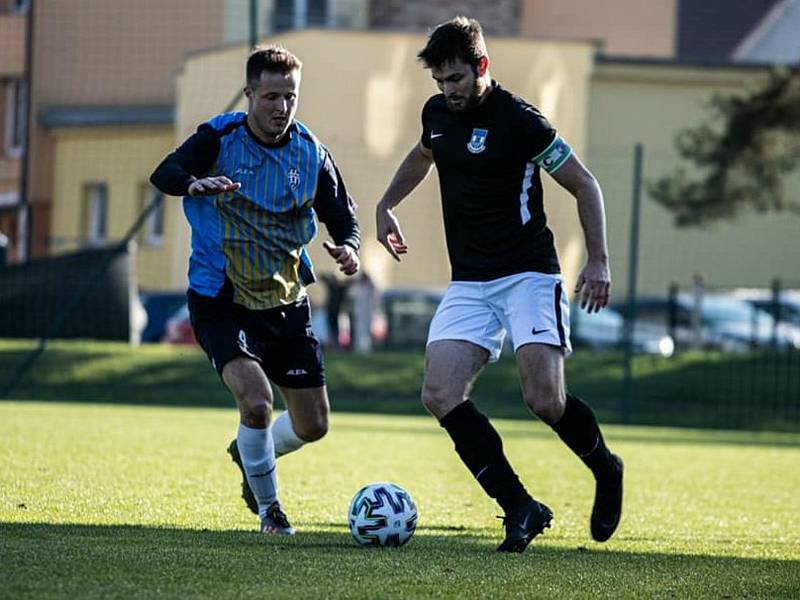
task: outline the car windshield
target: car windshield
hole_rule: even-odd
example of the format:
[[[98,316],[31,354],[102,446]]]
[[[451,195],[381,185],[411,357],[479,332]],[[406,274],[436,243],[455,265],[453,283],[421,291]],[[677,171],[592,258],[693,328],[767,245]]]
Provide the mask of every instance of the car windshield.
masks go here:
[[[702,310],[703,318],[712,323],[739,322],[750,322],[754,317],[760,321],[770,320],[770,317],[764,312],[745,302],[735,299],[711,296],[707,296],[703,298]]]

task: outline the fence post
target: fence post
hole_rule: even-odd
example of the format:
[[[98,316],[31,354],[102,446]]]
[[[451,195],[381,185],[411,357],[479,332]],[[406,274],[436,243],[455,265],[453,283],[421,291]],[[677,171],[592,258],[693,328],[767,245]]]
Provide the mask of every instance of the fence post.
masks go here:
[[[695,273],[692,278],[693,288],[693,298],[691,315],[692,347],[696,349],[702,347],[703,343],[702,334],[702,320],[701,316],[704,291],[704,281],[702,275]]]
[[[7,256],[8,238],[4,234],[0,233],[0,269],[4,268],[7,263]]]
[[[641,143],[637,143],[634,150],[633,189],[629,256],[627,307],[624,323],[624,364],[622,406],[622,421],[627,424],[631,422],[632,411],[634,399],[633,360],[633,338],[635,330],[636,306],[636,289],[638,270],[638,260],[641,196],[642,171],[643,163],[643,147]]]
[[[771,296],[772,308],[771,313],[773,317],[773,323],[771,345],[773,348],[777,348],[778,342],[778,325],[782,318],[780,298],[782,286],[780,278],[774,278],[772,284],[772,292]]]
[[[668,289],[668,301],[667,320],[668,334],[673,340],[677,348],[677,339],[676,335],[678,315],[677,298],[679,290],[678,283],[672,282]]]
[[[249,42],[251,51],[258,43],[259,38],[258,9],[258,0],[250,0],[249,13]]]

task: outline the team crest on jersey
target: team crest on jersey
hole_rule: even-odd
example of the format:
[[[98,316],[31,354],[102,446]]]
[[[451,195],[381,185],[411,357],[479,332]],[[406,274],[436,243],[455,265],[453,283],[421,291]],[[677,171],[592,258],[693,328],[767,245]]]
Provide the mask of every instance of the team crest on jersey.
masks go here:
[[[488,134],[488,130],[476,128],[474,128],[469,142],[467,145],[468,150],[474,154],[482,153],[485,149],[485,142]]]
[[[300,184],[300,175],[299,171],[295,168],[290,168],[287,172],[287,177],[290,187],[293,191],[297,190]]]

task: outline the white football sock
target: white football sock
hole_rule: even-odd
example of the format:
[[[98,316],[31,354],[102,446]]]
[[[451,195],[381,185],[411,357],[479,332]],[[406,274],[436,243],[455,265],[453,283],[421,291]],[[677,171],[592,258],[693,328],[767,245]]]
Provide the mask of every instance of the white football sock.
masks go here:
[[[276,458],[295,451],[307,443],[296,435],[294,430],[290,415],[287,409],[278,418],[274,420],[271,426],[271,431],[274,442],[275,454]]]
[[[248,482],[258,502],[260,518],[264,518],[268,509],[277,499],[277,479],[274,444],[269,428],[263,429],[256,429],[240,424],[237,437],[237,444]]]

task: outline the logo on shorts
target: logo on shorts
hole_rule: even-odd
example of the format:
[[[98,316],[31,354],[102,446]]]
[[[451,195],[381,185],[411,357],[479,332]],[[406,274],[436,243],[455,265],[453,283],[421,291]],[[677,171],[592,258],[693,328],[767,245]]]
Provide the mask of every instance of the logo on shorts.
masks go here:
[[[532,334],[534,335],[538,335],[546,332],[549,331],[549,328],[541,329],[537,330],[534,326],[531,331]]]
[[[488,130],[476,128],[474,128],[472,134],[470,141],[467,145],[468,150],[474,154],[482,153],[485,149],[485,144],[488,134]]]
[[[297,376],[306,375],[308,374],[306,370],[301,368],[299,369],[291,369],[285,374],[288,376]]]
[[[294,191],[296,191],[300,184],[300,174],[298,170],[294,167],[287,170],[287,177],[290,187]]]
[[[241,350],[249,354],[249,350],[248,348],[246,336],[244,330],[240,330],[238,337],[238,344]]]

